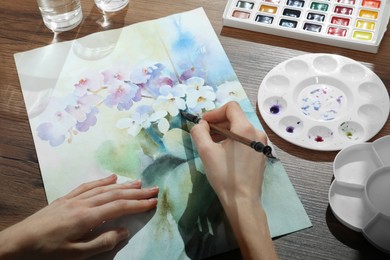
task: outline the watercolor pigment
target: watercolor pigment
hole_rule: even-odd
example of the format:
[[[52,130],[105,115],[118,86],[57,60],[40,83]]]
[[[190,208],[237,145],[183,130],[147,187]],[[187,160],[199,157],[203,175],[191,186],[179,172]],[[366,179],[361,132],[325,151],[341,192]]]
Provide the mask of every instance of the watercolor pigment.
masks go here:
[[[239,11],[238,12],[237,10],[233,12],[233,16],[237,18],[245,19],[249,19],[250,15],[250,13]]]
[[[381,35],[386,31],[387,27],[386,21],[390,18],[390,1],[386,0],[292,0],[228,0],[223,17],[223,23],[228,26],[265,33],[304,40],[318,43],[325,39],[324,43],[330,45],[369,52],[375,53],[379,50],[379,45],[382,39]]]
[[[291,133],[293,133],[295,129],[293,126],[289,126],[287,127],[286,128],[286,132]]]
[[[341,6],[337,6],[334,8],[334,12],[340,14],[347,15],[351,15],[353,12],[353,8]]]
[[[292,28],[296,28],[298,23],[298,22],[293,20],[281,19],[279,25],[285,27]]]
[[[238,1],[236,7],[247,9],[253,9],[254,3],[243,1]]]
[[[270,13],[274,14],[276,13],[278,8],[274,6],[265,5],[261,5],[259,11],[262,12]]]
[[[288,16],[292,17],[299,18],[301,14],[301,11],[292,9],[286,9],[288,8],[284,9],[283,14],[284,16]]]
[[[313,13],[308,13],[307,18],[308,20],[312,20],[320,22],[323,22],[325,19],[325,15],[321,14]]]
[[[376,19],[378,18],[378,12],[374,11],[366,10],[360,10],[359,15],[359,17],[365,18]]]
[[[328,34],[332,35],[337,36],[345,37],[347,34],[347,29],[344,28],[330,27],[328,29]]]
[[[374,30],[375,28],[375,22],[365,21],[361,20],[357,20],[356,23],[356,28],[370,30]]]
[[[373,36],[374,35],[370,32],[360,31],[354,31],[353,36],[353,38],[360,40],[367,41],[371,40]]]
[[[366,7],[375,8],[380,8],[381,2],[382,1],[374,0],[363,0],[362,2],[362,6]]]
[[[350,19],[348,18],[346,18],[334,16],[331,19],[331,23],[334,24],[344,26],[348,26],[350,22]]]
[[[305,1],[301,0],[287,0],[287,4],[288,6],[299,7],[303,7],[305,3]]]
[[[281,109],[280,105],[274,105],[270,107],[270,113],[273,114],[277,114],[279,113]]]
[[[322,11],[326,12],[328,9],[329,5],[324,3],[314,2],[312,2],[310,6],[311,9],[315,10]]]
[[[305,23],[303,29],[308,31],[315,32],[320,32],[322,27],[321,25],[313,24],[309,23]]]
[[[272,24],[274,18],[270,16],[261,15],[257,15],[256,19],[254,20],[257,22],[265,23],[268,24]]]

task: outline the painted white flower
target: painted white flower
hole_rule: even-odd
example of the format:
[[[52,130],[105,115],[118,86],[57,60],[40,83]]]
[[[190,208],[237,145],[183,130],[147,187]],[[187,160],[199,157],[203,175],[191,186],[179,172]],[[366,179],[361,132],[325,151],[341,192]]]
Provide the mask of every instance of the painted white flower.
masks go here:
[[[160,96],[158,96],[153,107],[156,111],[162,110],[166,111],[172,116],[176,116],[179,112],[179,110],[183,110],[186,108],[185,99],[184,101],[185,93],[185,89],[186,85],[179,84],[172,87],[168,85],[167,85],[160,87],[159,92],[160,92]]]
[[[140,131],[144,128],[144,129],[148,128],[153,124],[157,124],[158,130],[163,134],[167,133],[170,127],[169,121],[165,117],[167,116],[168,112],[164,110],[154,111],[152,107],[147,105],[138,107],[136,112],[135,112],[129,117],[118,120],[115,126],[120,129],[127,129],[129,135],[134,136],[138,135]]]
[[[150,127],[149,115],[146,113],[142,113],[134,112],[131,116],[131,117],[119,119],[116,124],[116,127],[120,129],[127,129],[129,135],[134,136],[138,135],[138,134],[143,128],[147,128]]]
[[[169,121],[164,117],[168,114],[167,111],[163,110],[159,110],[151,114],[149,118],[150,123],[157,123],[157,126],[159,130],[162,134],[164,134],[168,132],[170,126]]]
[[[204,84],[204,79],[197,77],[192,77],[186,81],[187,87],[187,98],[186,100],[188,108],[192,111],[196,113],[200,113],[203,109],[207,110],[211,110],[215,108],[214,102],[216,98],[216,95],[212,87]]]
[[[238,81],[235,81],[231,82],[226,82],[218,86],[216,94],[216,101],[219,106],[220,106],[231,101],[237,101],[241,100],[247,96],[243,90],[243,89]]]

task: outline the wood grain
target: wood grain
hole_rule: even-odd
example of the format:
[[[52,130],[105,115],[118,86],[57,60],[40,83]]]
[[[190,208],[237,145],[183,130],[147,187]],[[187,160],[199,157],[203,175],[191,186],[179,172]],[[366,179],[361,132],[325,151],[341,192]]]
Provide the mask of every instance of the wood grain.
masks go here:
[[[44,46],[56,42],[76,39],[95,32],[118,28],[139,22],[154,19],[200,7],[204,8],[239,78],[247,93],[254,108],[257,107],[257,92],[262,80],[271,69],[284,60],[307,53],[332,53],[342,55],[359,61],[374,71],[382,80],[389,91],[390,85],[390,33],[386,32],[378,53],[374,54],[340,48],[226,27],[222,26],[222,14],[227,1],[183,0],[160,1],[154,0],[147,1],[131,0],[127,8],[117,13],[104,16],[109,23],[103,27],[103,15],[94,5],[92,0],[82,2],[84,18],[80,26],[70,31],[55,35],[44,26],[37,5],[35,1],[12,0],[3,2],[0,6],[0,135],[0,230],[23,219],[47,204],[37,158],[13,56],[16,53]],[[332,162],[337,153],[314,151],[300,148],[285,141],[271,131],[260,117],[266,132],[276,148],[277,155],[281,160],[313,224],[312,228],[277,238],[274,241],[280,259],[385,259],[389,257],[376,249],[359,233],[351,231],[340,223],[331,212],[328,201],[328,190],[333,177]],[[214,257],[212,259],[242,259],[239,250]],[[390,135],[390,123],[388,119],[386,125],[371,141],[383,136]]]

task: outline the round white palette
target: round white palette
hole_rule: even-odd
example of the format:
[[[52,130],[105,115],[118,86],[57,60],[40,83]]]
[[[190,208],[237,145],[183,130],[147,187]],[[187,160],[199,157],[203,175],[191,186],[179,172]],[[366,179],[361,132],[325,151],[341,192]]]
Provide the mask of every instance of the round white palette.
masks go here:
[[[342,56],[329,54],[307,54],[290,59],[279,64],[268,73],[261,84],[258,93],[258,102],[259,110],[264,120],[273,131],[284,139],[299,146],[311,149],[328,151],[339,150],[351,144],[366,141],[378,133],[385,123],[389,115],[389,95],[383,83],[378,76],[366,67],[356,61]]]
[[[372,143],[364,143],[352,145],[340,151],[337,155],[334,162],[334,175],[335,179],[330,187],[329,194],[329,202],[332,210],[337,219],[349,228],[363,233],[367,240],[379,249],[390,254],[390,147],[390,136],[385,136]]]

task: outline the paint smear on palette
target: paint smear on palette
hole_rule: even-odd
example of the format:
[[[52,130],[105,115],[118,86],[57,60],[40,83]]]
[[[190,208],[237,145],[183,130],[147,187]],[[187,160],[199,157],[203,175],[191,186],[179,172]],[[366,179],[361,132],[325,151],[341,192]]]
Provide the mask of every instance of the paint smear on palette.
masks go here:
[[[355,122],[344,122],[340,125],[339,130],[339,132],[349,140],[358,140],[362,138],[364,132],[363,127],[359,124]]]
[[[339,89],[326,86],[321,86],[313,89],[309,87],[301,92],[301,105],[300,107],[303,114],[309,117],[314,120],[319,121],[330,121],[336,119],[340,114],[345,107],[345,98],[343,93]]]
[[[316,126],[309,130],[308,137],[308,139],[318,144],[327,144],[332,142],[334,136],[333,131],[323,126]]]
[[[289,133],[295,133],[293,132],[297,129],[295,128],[301,124],[301,121],[297,121],[299,122],[296,122],[296,126],[292,126],[292,125],[286,127],[286,132]]]
[[[277,104],[273,105],[270,107],[270,113],[273,114],[278,114],[281,110],[281,105]]]
[[[348,124],[349,123],[345,122],[341,124],[341,129],[344,134],[347,138],[352,139],[352,138],[354,134],[354,129],[351,129]]]

